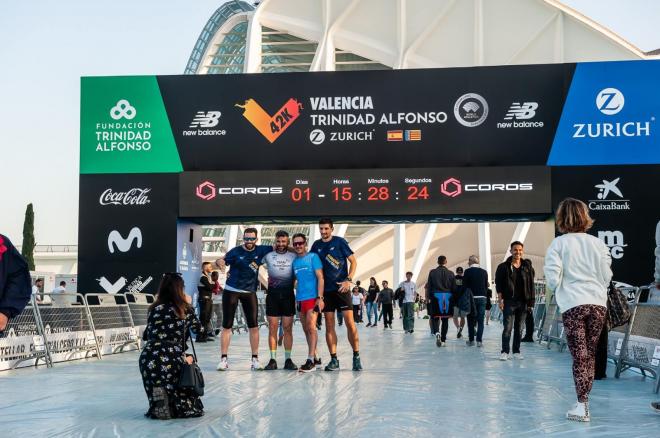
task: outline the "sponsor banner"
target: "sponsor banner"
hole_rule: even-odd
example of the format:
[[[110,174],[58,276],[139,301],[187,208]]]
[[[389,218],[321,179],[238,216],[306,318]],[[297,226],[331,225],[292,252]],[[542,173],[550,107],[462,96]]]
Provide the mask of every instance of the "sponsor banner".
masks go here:
[[[125,343],[124,351],[128,351],[138,349],[138,348],[134,342],[139,339],[138,329],[131,327],[122,327],[118,328],[95,330],[97,340],[101,348],[101,354],[104,355],[113,354],[114,350]]]
[[[183,167],[186,171],[203,170],[222,170],[423,167],[545,165],[575,64],[546,65],[382,71],[185,76],[159,76],[158,81]]]
[[[156,79],[152,76],[137,76],[135,77],[85,77],[81,79],[81,115],[80,160],[81,174],[100,173],[175,172],[181,171],[182,167],[178,155]]]
[[[551,214],[550,195],[550,169],[546,167],[522,167],[407,169],[377,169],[321,170],[310,172],[291,171],[185,172],[180,175],[180,216],[185,217],[214,217],[343,216],[477,215],[481,214],[502,215],[547,215]]]
[[[660,164],[660,135],[657,117],[660,116],[660,89],[658,82],[660,75],[660,61],[629,61],[618,62],[580,63],[576,68],[548,162],[549,165],[626,164]]]
[[[600,238],[610,250],[614,280],[637,286],[650,283],[653,279],[654,265],[655,231],[656,225],[660,219],[660,211],[656,187],[660,187],[660,166],[639,166],[623,166],[555,167],[552,172],[553,202],[554,209],[563,198],[572,197],[583,200],[588,206],[595,225],[588,232]]]
[[[178,176],[174,174],[131,174],[118,177],[114,175],[81,175],[80,187],[79,250],[79,279],[78,290],[82,293],[111,293],[138,292],[155,293],[162,273],[175,270],[177,203],[176,199]]]
[[[188,295],[194,297],[198,292],[197,288],[201,275],[201,269],[203,245],[202,236],[202,229],[201,225],[187,221],[178,221],[177,226],[177,272],[181,273],[185,283],[185,290]]]

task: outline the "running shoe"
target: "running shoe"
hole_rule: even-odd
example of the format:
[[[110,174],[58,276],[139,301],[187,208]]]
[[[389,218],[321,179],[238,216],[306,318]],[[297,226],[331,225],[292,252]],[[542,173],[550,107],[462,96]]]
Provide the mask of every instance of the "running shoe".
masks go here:
[[[474,346],[475,344],[475,342],[473,341],[466,341],[466,345],[469,346]]]
[[[370,321],[365,327],[370,327],[372,325]]]
[[[258,358],[254,358],[254,356],[251,360],[251,370],[254,371],[258,371],[263,370],[263,369],[260,364]]]
[[[478,348],[482,348],[483,347],[483,343],[481,342],[477,342],[477,346]]]
[[[331,358],[331,361],[326,365],[325,370],[326,371],[338,371],[339,369],[339,363],[338,359],[334,358]]]
[[[657,413],[660,414],[660,402],[652,402],[650,405],[653,410]]]
[[[277,370],[277,363],[275,359],[271,358],[270,360],[264,369],[265,370]]]
[[[524,356],[520,353],[514,353],[513,355],[513,359],[518,360],[524,360]]]
[[[314,361],[307,359],[307,360],[299,369],[299,371],[304,373],[313,371],[316,369]]]
[[[278,346],[282,346],[283,342],[283,336],[281,336],[279,337],[277,342]]]
[[[353,359],[353,366],[352,370],[355,371],[362,371],[361,361],[360,356],[354,356]]]
[[[534,341],[533,337],[528,337],[526,336],[521,339],[521,342],[529,343],[533,343]]]
[[[442,347],[442,343],[441,336],[438,332],[438,334],[436,334],[436,346],[438,347]]]
[[[588,402],[583,403],[577,402],[566,414],[566,418],[569,420],[583,422],[590,422],[590,415],[589,411]]]
[[[286,359],[284,367],[285,370],[290,370],[294,371],[299,369],[298,368],[289,357],[288,359]]]
[[[220,371],[224,371],[228,370],[228,361],[226,357],[223,357],[217,366],[217,370]]]
[[[322,365],[322,361],[320,357],[316,357],[314,360],[315,367],[316,366],[320,366]]]
[[[502,352],[499,359],[501,361],[505,361],[509,360],[509,355],[507,353],[503,352]]]
[[[414,333],[414,329],[411,329],[410,332],[411,334]],[[391,329],[391,326],[390,327]]]

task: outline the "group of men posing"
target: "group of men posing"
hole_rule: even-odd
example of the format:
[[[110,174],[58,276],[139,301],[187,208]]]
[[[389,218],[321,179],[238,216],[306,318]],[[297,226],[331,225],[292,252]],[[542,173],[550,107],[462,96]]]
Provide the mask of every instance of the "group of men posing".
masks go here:
[[[220,372],[229,369],[228,356],[234,318],[240,301],[248,328],[252,355],[251,370],[262,370],[258,358],[259,336],[257,316],[258,312],[257,291],[259,266],[266,265],[268,272],[268,288],[266,298],[266,313],[269,325],[269,338],[270,360],[264,370],[277,370],[277,333],[281,319],[284,333],[285,369],[306,372],[314,370],[322,362],[317,354],[317,320],[323,312],[326,323],[326,340],[331,358],[325,367],[326,371],[339,371],[339,361],[337,357],[337,335],[335,329],[335,314],[341,311],[353,352],[353,371],[362,371],[358,333],[353,316],[351,293],[352,278],[357,268],[356,258],[345,239],[332,235],[334,227],[331,219],[325,217],[319,221],[320,239],[314,242],[309,251],[307,237],[302,233],[295,234],[290,238],[286,231],[277,231],[275,245],[257,245],[257,228],[246,228],[243,234],[243,244],[230,250],[218,263],[231,266],[223,293],[222,306],[221,359],[217,367]],[[308,346],[308,356],[306,361],[299,369],[291,359],[293,320],[298,306]],[[206,326],[210,317],[212,285],[208,278],[212,268],[211,262],[205,262],[199,287],[200,295],[201,323]]]
[[[426,288],[432,334],[436,335],[436,344],[439,348],[445,345],[447,335],[449,318],[462,318],[457,337],[461,337],[461,333],[464,322],[463,318],[467,315],[469,338],[467,346],[473,346],[476,336],[476,346],[482,347],[485,311],[489,302],[489,284],[487,271],[480,267],[478,257],[473,255],[469,257],[469,268],[463,273],[462,268],[458,268],[456,275],[447,268],[447,257],[438,256],[438,267],[430,271]],[[509,360],[511,337],[513,331],[513,359],[523,359],[520,349],[521,342],[533,342],[533,309],[535,300],[534,281],[535,273],[530,260],[523,258],[523,243],[516,241],[510,244],[511,255],[496,268],[495,283],[499,307],[503,314],[504,327],[502,334],[502,346],[500,360]],[[526,325],[526,335],[522,337],[522,322]]]

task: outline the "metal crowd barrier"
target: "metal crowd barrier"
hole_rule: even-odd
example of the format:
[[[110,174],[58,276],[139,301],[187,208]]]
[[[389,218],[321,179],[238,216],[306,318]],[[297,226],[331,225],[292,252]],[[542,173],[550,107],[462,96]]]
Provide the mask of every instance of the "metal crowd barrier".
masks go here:
[[[91,354],[101,360],[101,350],[97,341],[89,309],[85,304],[83,295],[74,293],[45,293],[42,302],[37,307],[44,330],[46,345],[50,357],[53,362],[59,362],[89,357]]]
[[[41,361],[49,367],[53,366],[48,353],[45,340],[43,334],[43,327],[40,322],[38,310],[34,295],[29,303],[20,314],[10,320],[5,329],[0,335],[0,370],[4,370],[15,369],[21,365],[26,366],[32,365],[37,366]]]
[[[263,326],[268,326],[267,314],[266,313],[266,301],[265,297],[263,298],[258,298],[258,305],[257,322],[259,329]]]
[[[615,377],[619,377],[622,372],[630,368],[638,368],[646,378],[646,372],[652,373],[656,380],[654,391],[658,392],[660,388],[660,303],[638,302],[645,290],[651,290],[648,286],[640,289],[624,338],[621,344],[620,353],[618,357]]]
[[[567,344],[561,315],[559,308],[556,303],[554,295],[550,299],[549,303],[545,305],[545,311],[543,315],[542,321],[539,325],[540,329],[538,333],[538,342],[540,343],[545,341],[547,344],[547,348],[550,349],[553,342],[557,343],[559,347],[559,351],[563,351]]]
[[[127,298],[123,295],[101,294],[86,294],[84,298],[90,313],[98,344],[101,349],[102,354],[112,354],[124,351],[125,347],[133,347],[135,350],[140,348],[139,338],[131,314]]]
[[[630,320],[627,324],[617,327],[611,329],[608,334],[608,342],[607,353],[608,359],[612,360],[615,365],[618,365],[618,362],[625,337],[631,321]],[[634,311],[639,295],[639,288],[631,287],[620,289],[624,295],[628,297],[628,301],[631,311]]]
[[[136,293],[126,293],[125,295],[133,322],[134,326],[137,331],[138,339],[142,339],[142,334],[146,328],[149,310],[149,308],[155,301],[155,296],[150,294]]]

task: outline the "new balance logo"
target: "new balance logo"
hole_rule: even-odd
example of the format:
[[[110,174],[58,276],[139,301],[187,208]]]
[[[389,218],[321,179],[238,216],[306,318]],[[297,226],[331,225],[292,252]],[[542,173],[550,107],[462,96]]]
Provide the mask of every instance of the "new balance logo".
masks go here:
[[[141,248],[142,244],[142,235],[141,230],[137,227],[133,227],[128,234],[127,238],[123,238],[121,234],[116,230],[111,231],[108,237],[108,248],[110,253],[114,254],[116,249],[124,253],[128,252],[132,247],[135,241],[137,248]]]
[[[195,116],[193,120],[189,126],[189,128],[209,128],[217,126],[219,124],[219,120],[221,116],[221,111],[210,111],[206,112],[202,111],[198,111]]]
[[[515,102],[510,106],[509,110],[503,120],[511,120],[515,118],[517,120],[528,120],[532,118],[536,115],[536,110],[538,107],[538,102],[527,102],[521,103]]]

